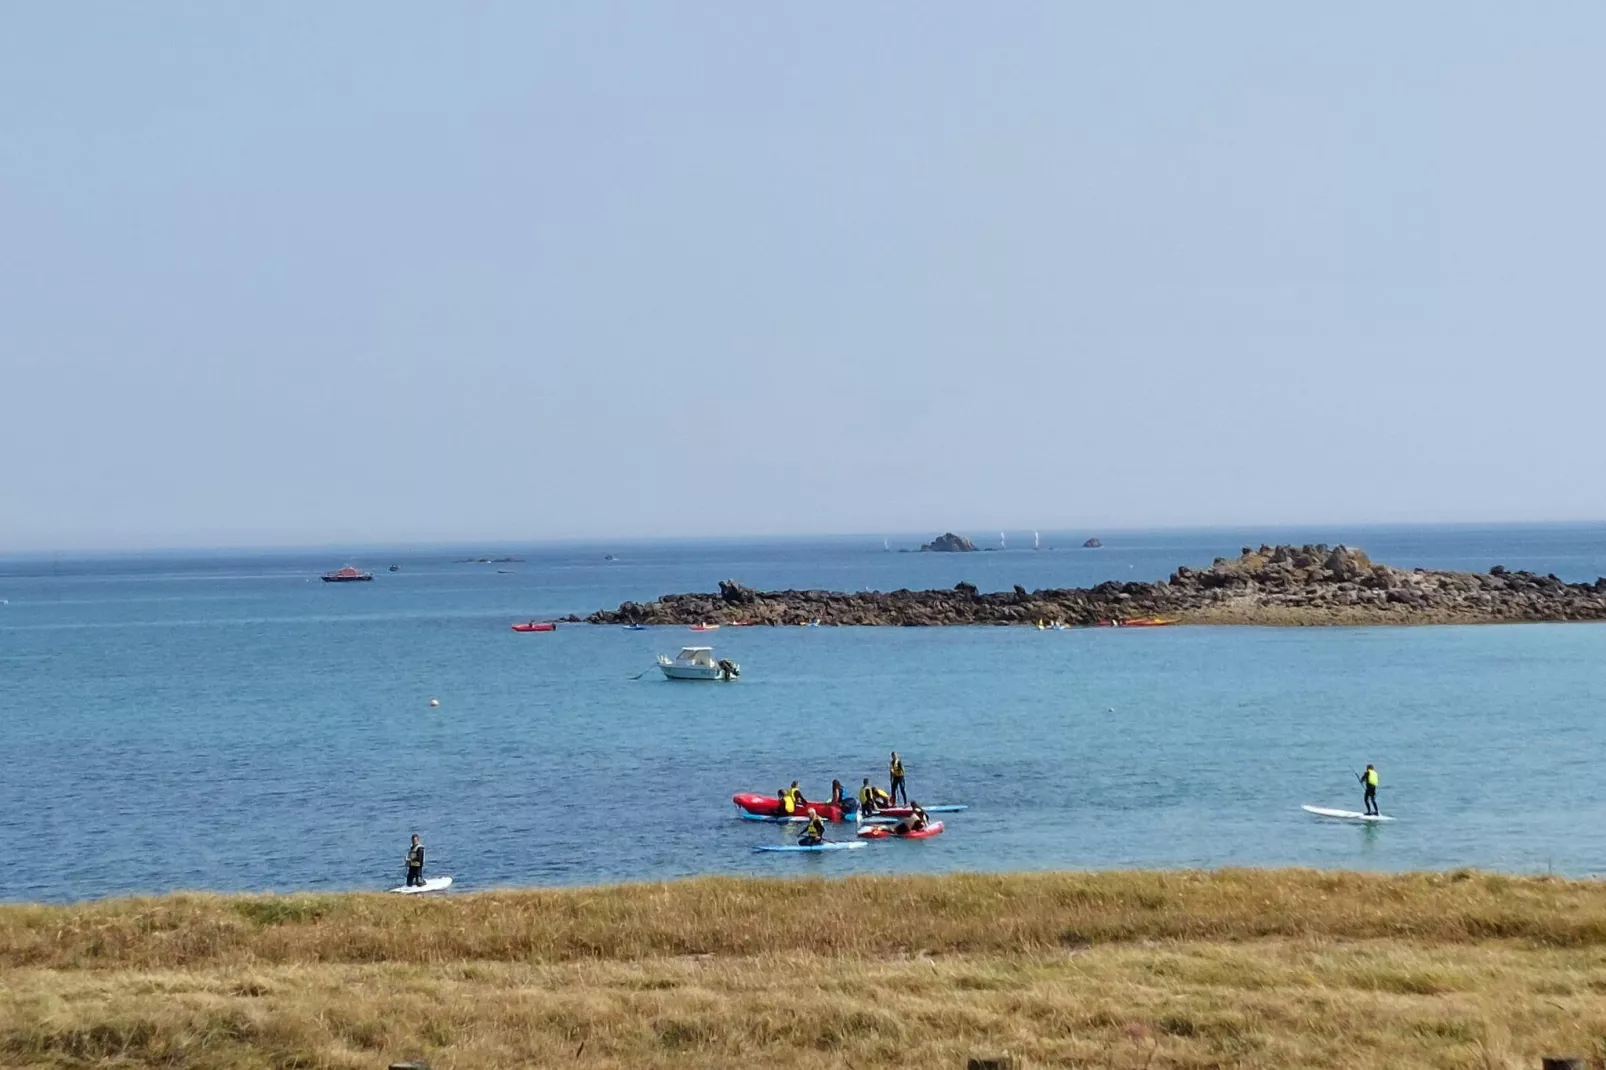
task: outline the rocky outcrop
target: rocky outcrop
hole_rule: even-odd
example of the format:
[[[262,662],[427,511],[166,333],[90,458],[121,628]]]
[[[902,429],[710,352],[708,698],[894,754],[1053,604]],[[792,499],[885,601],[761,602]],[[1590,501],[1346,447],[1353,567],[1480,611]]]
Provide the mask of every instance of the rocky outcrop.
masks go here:
[[[714,594],[671,594],[645,604],[630,602],[587,618],[591,623],[672,625],[704,622],[785,625],[817,620],[827,625],[878,625],[1029,624],[1041,620],[1088,626],[1111,620],[1163,617],[1190,623],[1295,625],[1467,623],[1606,620],[1606,577],[1590,583],[1566,583],[1555,577],[1495,567],[1487,574],[1396,568],[1374,563],[1362,551],[1344,546],[1309,545],[1245,548],[1236,559],[1219,558],[1208,568],[1179,567],[1165,582],[1151,583],[1107,581],[1094,587],[984,593],[965,581],[948,590],[840,593],[820,590],[757,591],[727,579]]]
[[[1098,548],[1102,546],[1102,542],[1096,537],[1090,537],[1081,545],[1085,548]]]
[[[978,549],[971,541],[964,537],[949,532],[921,546],[921,552],[974,552]]]

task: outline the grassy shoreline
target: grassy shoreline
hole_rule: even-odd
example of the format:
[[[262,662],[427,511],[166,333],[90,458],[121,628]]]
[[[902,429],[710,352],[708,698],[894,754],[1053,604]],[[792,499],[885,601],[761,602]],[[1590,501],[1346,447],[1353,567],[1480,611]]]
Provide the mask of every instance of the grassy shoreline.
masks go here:
[[[492,892],[424,900],[366,894],[270,897],[187,895],[58,906],[0,906],[0,1066],[378,1067],[390,1059],[427,1058],[435,1068],[553,1064],[581,1067],[914,1067],[959,1065],[965,1052],[1009,1048],[1036,1065],[1159,1066],[1481,1066],[1534,1063],[1539,1052],[1591,1051],[1606,1032],[1606,887],[1586,882],[1467,873],[1382,876],[1300,870],[777,880],[708,879],[576,890]]]

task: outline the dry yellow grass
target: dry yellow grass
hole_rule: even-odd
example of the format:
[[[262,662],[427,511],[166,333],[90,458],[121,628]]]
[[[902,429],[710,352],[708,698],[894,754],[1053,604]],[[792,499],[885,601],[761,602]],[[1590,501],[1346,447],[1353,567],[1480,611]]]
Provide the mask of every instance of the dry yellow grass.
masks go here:
[[[838,882],[704,880],[590,890],[492,893],[424,901],[374,895],[262,898],[183,896],[58,907],[0,907],[0,1065],[38,1067],[383,1067],[390,1059],[425,1058],[437,1067],[853,1067],[952,1067],[971,1051],[1010,1048],[1037,1066],[1176,1067],[1529,1066],[1542,1051],[1591,1051],[1606,1032],[1606,890],[1589,883],[1460,874],[1389,877],[1301,872],[1234,871],[864,879]]]

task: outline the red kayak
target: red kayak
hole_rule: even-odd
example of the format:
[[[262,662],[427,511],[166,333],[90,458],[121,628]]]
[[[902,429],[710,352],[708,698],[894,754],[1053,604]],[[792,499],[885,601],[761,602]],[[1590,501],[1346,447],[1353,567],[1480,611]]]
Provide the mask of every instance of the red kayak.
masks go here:
[[[511,626],[512,630],[516,632],[551,632],[556,630],[556,624],[551,622],[543,622],[532,621],[525,623],[516,623]]]
[[[923,829],[900,834],[891,826],[878,825],[862,828],[858,833],[859,838],[872,839],[897,838],[914,839],[922,839],[937,836],[944,831],[944,823],[939,821],[928,825]]]
[[[842,807],[825,802],[808,802],[798,807],[791,815],[786,815],[778,797],[748,793],[739,793],[732,796],[732,800],[740,809],[755,815],[776,817],[781,816],[806,817],[809,809],[813,808],[822,820],[833,822],[842,822],[844,818]]]

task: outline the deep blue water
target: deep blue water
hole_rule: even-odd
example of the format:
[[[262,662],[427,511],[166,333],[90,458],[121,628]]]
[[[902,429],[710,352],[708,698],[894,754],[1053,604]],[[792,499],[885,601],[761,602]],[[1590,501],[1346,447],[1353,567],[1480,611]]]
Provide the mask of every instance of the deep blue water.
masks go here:
[[[1606,573],[1606,526],[1106,533],[1102,550],[1080,550],[1081,534],[1044,533],[1045,549],[968,555],[887,554],[877,538],[268,554],[164,554],[0,559],[0,836],[8,849],[0,899],[57,900],[178,889],[366,889],[397,884],[408,833],[424,835],[432,874],[455,874],[461,888],[649,879],[704,872],[782,873],[1291,864],[1382,869],[1474,867],[1587,874],[1606,869],[1606,789],[1597,770],[1606,748],[1606,627],[1591,625],[1377,629],[1190,628],[1046,633],[1025,629],[722,629],[711,642],[745,669],[736,685],[671,684],[650,671],[652,656],[700,639],[685,630],[564,627],[554,634],[515,635],[508,623],[738,580],[759,587],[1065,586],[1163,575],[1263,541],[1347,541],[1394,565],[1483,569],[1497,563],[1584,580]],[[939,838],[819,857],[754,854],[780,830],[733,819],[729,794],[800,780],[813,792],[883,772],[890,748],[903,752],[917,800],[971,804]],[[1324,823],[1299,811],[1302,802],[1360,808],[1352,770],[1371,761],[1383,772],[1382,804],[1400,820],[1382,829]],[[377,572],[372,584],[323,585],[316,574],[352,561]],[[459,558],[512,552],[520,564],[466,565]]]

